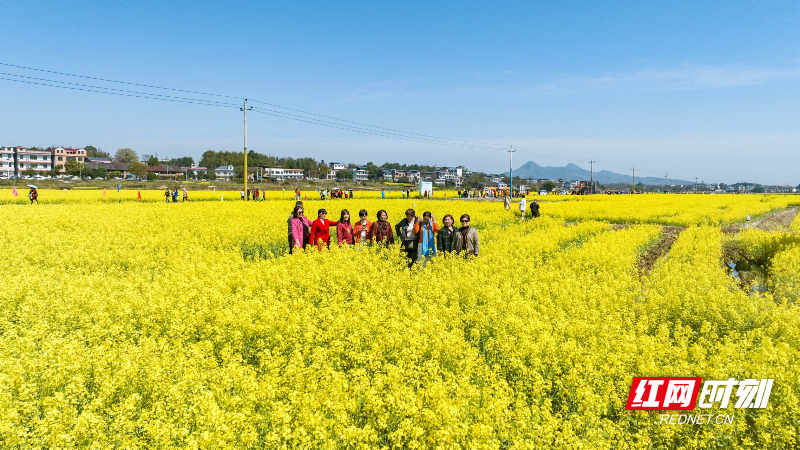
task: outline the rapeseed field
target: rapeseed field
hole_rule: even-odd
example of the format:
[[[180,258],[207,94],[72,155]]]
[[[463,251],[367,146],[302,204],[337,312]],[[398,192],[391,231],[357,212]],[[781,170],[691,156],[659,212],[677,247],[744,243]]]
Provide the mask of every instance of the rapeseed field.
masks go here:
[[[28,205],[23,193],[0,204],[0,270],[4,275],[0,300],[0,448],[487,448],[642,448],[797,448],[800,383],[800,298],[798,218],[787,231],[732,233],[724,228],[800,203],[792,196],[718,195],[658,195],[540,198],[542,218],[521,221],[515,203],[508,212],[500,201],[433,199],[383,199],[374,191],[350,200],[319,200],[316,192],[304,192],[306,215],[313,219],[322,206],[335,221],[344,207],[355,217],[362,207],[373,221],[378,210],[385,209],[393,226],[409,207],[441,217],[468,213],[480,236],[480,256],[440,255],[425,267],[407,267],[398,247],[363,246],[287,252],[287,219],[294,205],[293,192],[268,191],[268,202],[241,202],[235,192],[192,192],[189,203],[165,204],[162,191],[135,191],[40,191],[41,205]],[[694,376],[712,379],[775,379],[767,409],[701,410],[706,413],[735,415],[734,423],[716,426],[669,426],[659,424],[659,411],[627,411],[625,407],[633,376]],[[743,258],[764,263],[765,287],[742,286],[726,267],[726,250],[734,246]],[[663,226],[682,227],[673,246],[645,271],[641,259],[662,240]]]

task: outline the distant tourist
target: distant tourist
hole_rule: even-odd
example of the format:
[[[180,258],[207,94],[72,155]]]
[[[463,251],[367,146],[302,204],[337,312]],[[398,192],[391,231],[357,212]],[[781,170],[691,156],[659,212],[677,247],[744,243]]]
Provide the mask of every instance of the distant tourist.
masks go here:
[[[533,218],[537,218],[540,217],[539,206],[539,202],[535,199],[534,199],[530,207],[532,216]]]
[[[183,191],[182,201],[187,201],[188,199],[188,192],[186,188],[184,186]]]
[[[519,210],[521,214],[521,220],[523,221],[525,220],[526,206],[526,200],[524,195],[522,195],[519,202]]]
[[[241,200],[245,200],[245,192],[243,188],[240,192],[240,194]]]
[[[32,187],[30,190],[28,195],[32,205],[34,201],[38,204],[39,204],[38,199],[38,193],[37,189]]]
[[[166,202],[168,203],[170,202],[171,192],[169,189],[166,189],[164,194]]]

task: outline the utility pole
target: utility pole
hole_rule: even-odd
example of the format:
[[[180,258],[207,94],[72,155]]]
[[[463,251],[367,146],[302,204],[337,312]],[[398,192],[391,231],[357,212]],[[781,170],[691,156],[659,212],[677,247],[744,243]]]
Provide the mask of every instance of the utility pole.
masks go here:
[[[667,193],[667,181],[668,173],[665,173],[665,191],[663,192]]]
[[[244,107],[239,109],[244,112],[244,191],[247,191],[248,172],[247,155],[248,154],[247,147],[247,121],[246,114],[248,109],[247,105],[247,99],[244,99]],[[252,107],[248,108],[252,111]]]
[[[635,167],[632,167],[632,194],[635,194]]]
[[[590,194],[593,194],[594,192],[593,173],[593,163],[597,161],[591,160],[590,161]]]
[[[513,153],[517,151],[513,149],[513,146],[510,146],[510,150],[508,151],[510,155],[510,164],[509,169],[510,167],[509,174],[510,174],[509,178],[510,184],[509,182],[510,188],[510,198],[513,198]]]
[[[695,187],[695,193],[697,193],[698,188],[697,184],[698,178],[697,176],[695,179],[696,180]]]

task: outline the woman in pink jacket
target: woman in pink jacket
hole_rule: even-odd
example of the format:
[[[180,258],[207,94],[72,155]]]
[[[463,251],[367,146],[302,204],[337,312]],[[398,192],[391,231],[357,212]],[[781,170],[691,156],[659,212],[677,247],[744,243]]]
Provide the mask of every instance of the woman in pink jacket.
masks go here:
[[[304,217],[304,210],[302,206],[296,206],[292,214],[291,225],[292,240],[293,244],[289,254],[291,254],[295,248],[299,248],[304,249],[308,243],[309,229],[313,223],[308,218]]]

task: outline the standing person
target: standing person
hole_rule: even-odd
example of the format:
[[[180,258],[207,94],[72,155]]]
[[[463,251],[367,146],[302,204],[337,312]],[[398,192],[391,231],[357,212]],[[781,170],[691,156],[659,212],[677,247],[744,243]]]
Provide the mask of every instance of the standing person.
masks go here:
[[[504,206],[506,210],[510,210],[511,200],[509,196],[505,194],[504,199]]]
[[[519,203],[519,209],[521,216],[521,221],[525,221],[526,207],[526,200],[524,195],[521,195],[521,197]]]
[[[473,255],[478,257],[479,251],[479,241],[477,231],[474,227],[470,226],[470,217],[467,213],[460,217],[461,226],[457,231],[455,235],[455,241],[453,245],[453,250],[460,253],[463,252],[465,256]]]
[[[417,256],[417,261],[422,261],[424,268],[429,260],[437,254],[437,250],[435,234],[439,232],[440,228],[431,212],[427,211],[423,213],[422,221],[417,221],[414,227],[413,231],[419,235],[419,242]]]
[[[364,209],[359,211],[359,221],[355,225],[353,231],[355,238],[355,242],[360,243],[367,242],[367,235],[369,231],[372,224],[367,218],[368,214],[366,210]]]
[[[292,239],[292,244],[290,248],[290,254],[292,254],[295,249],[304,249],[308,243],[309,229],[312,225],[311,221],[308,218],[304,217],[304,209],[302,205],[296,206],[289,221],[290,225],[290,236]]]
[[[250,200],[251,196],[251,190],[249,187],[246,192],[247,200],[248,201]]]
[[[39,204],[38,199],[38,192],[36,188],[31,188],[29,192],[29,200],[31,201],[31,205],[32,205],[34,201],[38,204]]]
[[[436,237],[436,243],[437,251],[443,253],[448,253],[453,251],[453,246],[455,239],[455,234],[457,231],[454,227],[454,219],[452,215],[448,214],[443,217],[443,226],[439,231]]]
[[[415,211],[409,208],[406,212],[406,217],[400,221],[395,226],[396,235],[400,238],[402,244],[402,248],[405,252],[409,260],[409,267],[411,267],[416,259],[419,238],[418,234],[414,232],[414,226],[419,220],[419,218],[415,216]]]
[[[318,210],[318,217],[312,224],[310,234],[310,242],[317,246],[319,250],[322,250],[322,244],[329,248],[330,234],[329,227],[335,227],[338,223],[327,220],[327,212],[324,208]]]
[[[347,209],[343,209],[340,214],[340,218],[337,224],[337,240],[341,248],[344,244],[353,245],[354,243],[354,229],[350,222],[350,214]]]
[[[300,201],[301,192],[298,187],[297,189],[296,187],[295,192],[295,199],[296,201]]]
[[[406,191],[404,190],[401,191],[402,199],[405,199],[406,197]]]
[[[183,191],[182,201],[187,201],[188,199],[188,192],[186,188],[184,186]]]
[[[173,191],[173,202],[176,203],[178,202],[178,188],[176,187]]]
[[[374,239],[375,243],[379,245],[387,246],[394,243],[394,238],[391,225],[388,221],[388,213],[384,210],[379,210],[377,214],[377,221],[372,223],[366,238],[371,241]]]
[[[290,215],[287,221],[288,229],[288,239],[290,254],[292,249],[294,245],[292,227],[292,220],[296,214],[294,208],[293,211]],[[299,207],[303,207],[303,201],[296,201],[295,208]]]
[[[240,192],[240,194],[241,200],[245,200],[245,192],[243,188]]]
[[[384,199],[385,199],[385,191],[383,188],[381,191],[381,198]]]
[[[170,201],[170,199],[171,193],[169,189],[166,189],[164,194],[166,202],[169,203]]]
[[[538,200],[534,199],[531,205],[531,210],[532,218],[536,218],[540,217],[539,209],[539,205]]]
[[[262,200],[266,200],[265,190],[262,190]]]

